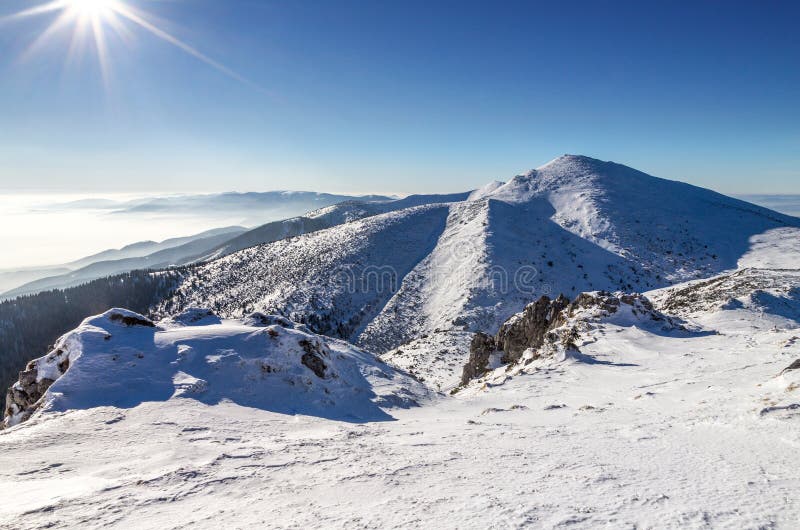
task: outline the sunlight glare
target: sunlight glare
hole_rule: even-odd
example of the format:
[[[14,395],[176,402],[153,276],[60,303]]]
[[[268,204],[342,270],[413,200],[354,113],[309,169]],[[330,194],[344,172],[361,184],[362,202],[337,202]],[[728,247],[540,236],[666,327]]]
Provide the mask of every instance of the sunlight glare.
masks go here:
[[[111,29],[122,41],[129,41],[131,34],[126,25],[141,29],[187,53],[206,64],[235,79],[259,90],[263,89],[224,65],[210,58],[157,25],[148,14],[132,6],[125,0],[53,0],[0,19],[0,23],[12,20],[37,16],[55,12],[60,14],[34,41],[23,54],[23,59],[39,50],[67,26],[72,26],[72,43],[69,47],[69,60],[86,36],[90,37],[94,42],[104,81],[108,85],[111,62],[108,47],[107,29]]]
[[[67,0],[67,7],[79,16],[93,18],[107,16],[113,13],[115,5],[118,2],[115,0]]]

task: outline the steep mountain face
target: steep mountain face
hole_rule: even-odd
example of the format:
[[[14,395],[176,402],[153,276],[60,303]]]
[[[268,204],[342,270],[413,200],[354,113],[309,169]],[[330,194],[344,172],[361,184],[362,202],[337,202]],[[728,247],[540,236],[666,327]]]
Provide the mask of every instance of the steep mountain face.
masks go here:
[[[503,184],[493,183],[457,202],[404,209],[239,252],[192,270],[174,295],[157,309],[163,315],[194,305],[210,305],[226,316],[239,316],[253,310],[281,313],[309,324],[312,329],[349,340],[397,360],[396,347],[406,351],[410,342],[424,340],[430,351],[466,330],[495,333],[503,322],[539,296],[565,294],[571,297],[585,290],[641,292],[693,279],[706,278],[735,267],[751,246],[751,238],[774,228],[800,226],[800,220],[700,188],[654,177],[618,164],[568,154]]]
[[[248,249],[190,270],[174,295],[159,306],[155,314],[169,315],[193,304],[189,300],[207,300],[206,305],[223,315],[241,316],[252,311],[279,313],[309,324],[317,331],[345,338],[355,335],[380,312],[396,291],[396,274],[407,275],[432,249],[445,226],[449,209],[448,205],[430,205],[410,208],[345,224],[335,228]]]

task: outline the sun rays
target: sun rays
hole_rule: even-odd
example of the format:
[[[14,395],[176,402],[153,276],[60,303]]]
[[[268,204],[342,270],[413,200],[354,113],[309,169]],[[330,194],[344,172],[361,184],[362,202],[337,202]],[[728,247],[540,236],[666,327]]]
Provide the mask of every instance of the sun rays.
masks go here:
[[[56,13],[56,19],[27,47],[22,56],[24,60],[51,44],[66,32],[70,34],[67,55],[67,63],[72,62],[86,48],[87,43],[94,48],[104,82],[109,83],[111,65],[108,38],[110,31],[123,42],[130,42],[134,36],[133,29],[141,29],[163,41],[170,44],[230,77],[254,87],[253,83],[231,69],[207,56],[162,28],[145,12],[136,8],[124,0],[53,0],[0,19],[0,22],[4,22]]]

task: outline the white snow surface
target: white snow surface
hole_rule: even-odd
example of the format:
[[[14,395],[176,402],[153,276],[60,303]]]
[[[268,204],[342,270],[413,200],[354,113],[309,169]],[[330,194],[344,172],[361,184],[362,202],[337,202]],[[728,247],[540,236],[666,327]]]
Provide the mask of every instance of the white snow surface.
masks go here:
[[[170,397],[121,406],[106,405],[60,413],[50,412],[0,434],[0,495],[0,526],[11,528],[72,527],[201,528],[227,527],[314,528],[520,528],[794,528],[800,517],[796,460],[800,437],[800,370],[781,372],[800,355],[799,333],[764,315],[739,310],[716,312],[692,322],[707,332],[664,332],[626,320],[601,322],[581,340],[581,358],[539,360],[516,374],[497,373],[453,397],[441,397],[420,407],[392,409],[392,421],[355,423],[306,414],[288,414],[227,400]],[[157,343],[170,350],[177,344],[234,339],[240,344],[255,333],[237,322],[157,330]],[[195,372],[173,368],[169,391],[204,392]],[[152,345],[151,331],[136,330],[125,341]],[[211,389],[217,382],[210,372],[202,372]],[[257,331],[250,341],[267,341]]]
[[[105,315],[88,319],[56,346],[70,351],[70,369],[48,391],[46,408],[27,422],[0,432],[0,527],[273,528],[798,528],[800,506],[797,456],[800,445],[800,369],[785,369],[800,358],[800,256],[795,219],[679,183],[645,179],[629,168],[568,156],[494,189],[495,197],[446,205],[422,206],[356,221],[332,229],[247,250],[204,266],[178,288],[183,294],[161,308],[180,313],[150,328],[121,326]],[[455,394],[432,392],[453,386],[466,357],[471,325],[487,330],[541,293],[505,293],[477,282],[495,264],[543,263],[555,262],[546,278],[554,293],[618,287],[618,275],[637,266],[622,282],[646,292],[658,309],[681,320],[683,326],[665,325],[627,312],[586,320],[574,351],[492,371]],[[387,263],[402,272],[396,290],[352,292],[326,275],[332,271]],[[301,363],[305,339],[328,353],[334,379],[320,379]],[[310,332],[312,324],[382,348],[389,367],[361,348]],[[316,315],[305,326],[276,315],[248,313],[287,303],[286,316]],[[428,388],[402,371],[418,373]]]
[[[241,321],[223,321],[207,309],[192,308],[155,326],[125,325],[120,317],[147,320],[140,315],[121,309],[112,309],[101,315],[88,318],[77,328],[60,339],[51,353],[33,362],[38,372],[37,380],[55,380],[46,393],[39,414],[100,407],[132,408],[144,402],[163,402],[178,398],[191,398],[210,405],[228,401],[247,407],[258,408],[289,414],[309,414],[344,421],[380,421],[392,418],[384,409],[417,405],[416,400],[428,395],[427,389],[415,380],[378,360],[372,355],[342,341],[316,335],[282,317],[254,314]],[[312,355],[322,365],[323,373],[316,373],[305,359],[306,354]],[[57,366],[67,358],[70,366],[62,376]],[[19,419],[13,416],[6,421],[14,426]]]

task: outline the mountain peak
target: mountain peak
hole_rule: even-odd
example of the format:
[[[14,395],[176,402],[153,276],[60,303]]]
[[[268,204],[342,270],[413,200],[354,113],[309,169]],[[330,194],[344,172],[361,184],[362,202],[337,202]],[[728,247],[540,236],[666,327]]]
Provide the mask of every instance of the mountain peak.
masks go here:
[[[580,155],[565,154],[554,159],[541,166],[514,177],[506,184],[492,189],[476,198],[491,197],[497,199],[509,201],[526,201],[544,191],[557,189],[566,186],[571,188],[575,186],[592,187],[595,180],[607,173],[611,163]]]
[[[565,154],[556,158],[537,168],[539,170],[555,166],[580,164],[586,166],[599,166],[610,163],[608,162],[583,155]]]

